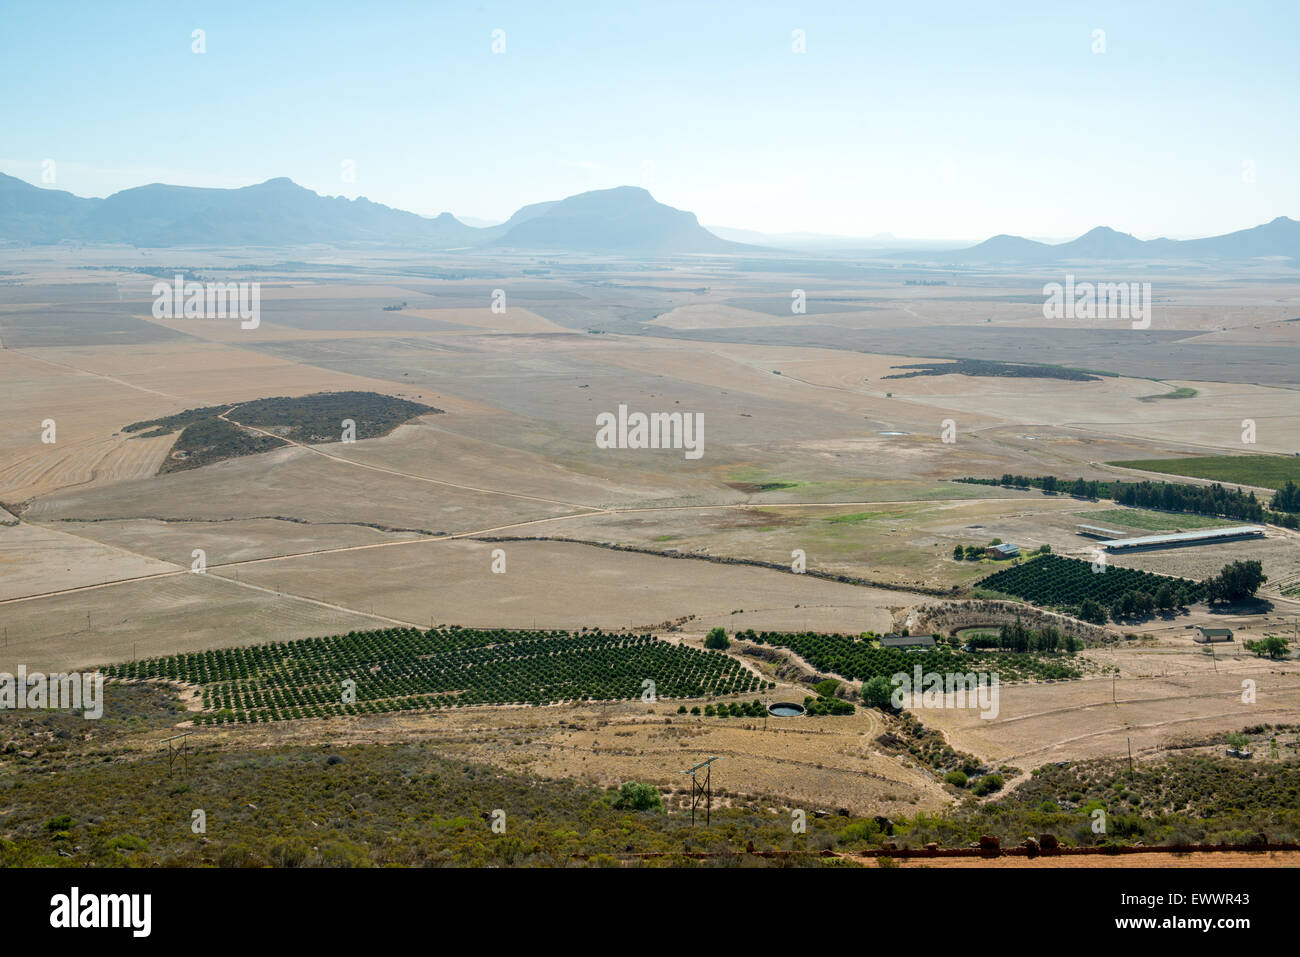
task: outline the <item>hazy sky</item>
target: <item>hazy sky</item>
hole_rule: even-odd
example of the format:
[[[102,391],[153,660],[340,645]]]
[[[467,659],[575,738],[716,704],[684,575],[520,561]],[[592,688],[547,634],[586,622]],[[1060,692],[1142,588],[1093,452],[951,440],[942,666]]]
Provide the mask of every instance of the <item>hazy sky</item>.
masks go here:
[[[92,197],[157,180],[185,185],[240,186],[283,175],[324,194],[359,196],[422,213],[503,219],[523,204],[626,183],[646,186],[663,202],[693,211],[707,224],[766,230],[977,239],[1000,232],[1067,238],[1101,223],[1144,237],[1209,235],[1300,213],[1298,2],[886,3],[700,3],[266,3],[42,3],[8,4],[0,52],[0,170],[39,184],[43,159],[55,160],[56,187]],[[206,54],[191,52],[194,29],[206,30]],[[792,51],[794,30],[804,30],[806,53]],[[505,30],[505,53],[491,51],[496,29]],[[1102,29],[1106,52],[1092,52]],[[350,159],[356,182],[342,179]]]

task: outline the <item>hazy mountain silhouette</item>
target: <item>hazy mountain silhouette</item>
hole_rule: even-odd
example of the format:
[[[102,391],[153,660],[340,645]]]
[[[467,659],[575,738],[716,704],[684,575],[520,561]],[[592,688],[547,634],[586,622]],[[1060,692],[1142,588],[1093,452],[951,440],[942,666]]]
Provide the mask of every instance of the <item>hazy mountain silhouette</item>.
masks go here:
[[[368,243],[441,249],[471,247],[654,255],[761,251],[764,247],[729,241],[702,227],[694,214],[658,203],[644,188],[622,186],[524,206],[502,224],[484,229],[464,224],[449,213],[429,218],[359,198],[325,197],[283,178],[232,190],[154,184],[125,190],[103,199],[83,198],[61,190],[40,188],[0,172],[0,241],[46,244],[68,241],[118,243],[140,246],[267,246]],[[980,264],[1048,263],[1075,260],[1300,258],[1300,222],[1281,216],[1269,223],[1219,236],[1193,240],[1141,239],[1101,226],[1070,242],[1050,244],[1011,235],[998,235],[969,248],[933,255],[941,262]]]
[[[947,253],[941,258],[950,262],[995,264],[1004,263],[1047,263],[1071,260],[1245,259],[1265,257],[1281,257],[1300,259],[1300,222],[1282,216],[1266,224],[1218,236],[1192,240],[1174,240],[1161,238],[1145,241],[1107,227],[1097,227],[1077,239],[1054,245],[1005,234],[996,236],[970,248]]]
[[[87,199],[59,190],[38,188],[16,178],[0,173],[0,238],[35,243],[52,243],[71,238],[80,238],[79,224],[100,200]]]
[[[583,193],[557,201],[523,207],[503,227],[503,232],[494,242],[495,246],[534,249],[567,249],[597,252],[651,253],[691,253],[736,251],[755,248],[725,240],[711,233],[699,224],[695,214],[670,207],[656,201],[647,190],[637,187],[624,186]]]
[[[155,184],[124,190],[103,199],[84,199],[62,192],[38,188],[0,173],[0,239],[42,243],[70,240],[119,243],[141,246],[216,245],[277,245],[354,242],[402,243],[423,242],[438,245],[465,245],[479,234],[447,213],[433,219],[370,202],[363,198],[323,197],[283,177],[237,189],[194,188]]]
[[[657,203],[645,189],[626,187],[580,194],[566,199],[523,206],[504,224],[488,228],[469,227],[447,212],[433,219],[361,199],[325,197],[281,177],[238,189],[193,188],[156,184],[124,190],[103,199],[85,199],[63,191],[40,188],[0,173],[0,240],[42,244],[66,241],[119,243],[151,247],[377,243],[449,248],[492,244],[515,248],[608,252],[667,253],[715,252],[749,248],[720,239],[701,227],[693,214]]]

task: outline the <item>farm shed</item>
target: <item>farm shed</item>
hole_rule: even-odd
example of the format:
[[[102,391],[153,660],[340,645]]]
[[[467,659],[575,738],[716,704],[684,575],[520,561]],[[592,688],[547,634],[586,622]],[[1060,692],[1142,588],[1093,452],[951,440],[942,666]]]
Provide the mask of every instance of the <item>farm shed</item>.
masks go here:
[[[1114,551],[1163,548],[1205,544],[1249,538],[1263,537],[1265,529],[1260,526],[1233,526],[1220,528],[1208,528],[1197,531],[1108,540],[1100,542],[1100,546],[1109,551]]]
[[[1077,533],[1082,536],[1103,539],[1123,539],[1124,533],[1120,531],[1093,525],[1081,523],[1076,526]]]

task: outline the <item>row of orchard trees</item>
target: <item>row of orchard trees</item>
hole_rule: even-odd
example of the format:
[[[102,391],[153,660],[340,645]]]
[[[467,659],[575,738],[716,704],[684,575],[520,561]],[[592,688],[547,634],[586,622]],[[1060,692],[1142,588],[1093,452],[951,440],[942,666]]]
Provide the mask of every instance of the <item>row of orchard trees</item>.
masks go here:
[[[647,635],[612,635],[599,632],[534,631],[396,628],[126,663],[107,670],[113,678],[160,678],[199,685],[204,706],[198,722],[219,723],[373,713],[492,704],[547,704],[574,701],[629,700],[651,695],[667,698],[733,695],[761,690],[766,683],[729,655],[666,642]]]

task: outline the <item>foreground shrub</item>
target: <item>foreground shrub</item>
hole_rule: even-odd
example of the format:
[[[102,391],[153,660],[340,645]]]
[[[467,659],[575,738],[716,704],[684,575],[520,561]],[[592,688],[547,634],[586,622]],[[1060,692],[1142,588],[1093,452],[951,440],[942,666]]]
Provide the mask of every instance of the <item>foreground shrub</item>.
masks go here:
[[[661,795],[657,788],[651,785],[633,781],[623,782],[618,797],[614,803],[614,807],[621,810],[646,811],[655,811],[662,812],[664,809]]]

